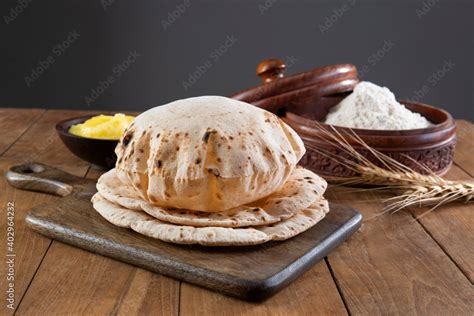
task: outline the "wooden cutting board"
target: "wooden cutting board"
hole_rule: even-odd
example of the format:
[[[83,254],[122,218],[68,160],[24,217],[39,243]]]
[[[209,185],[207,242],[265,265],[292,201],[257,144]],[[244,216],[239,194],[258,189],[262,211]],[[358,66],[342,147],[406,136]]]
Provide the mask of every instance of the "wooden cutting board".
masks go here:
[[[35,206],[26,216],[26,222],[32,229],[48,237],[106,256],[175,278],[249,301],[259,301],[269,297],[286,286],[327,255],[360,227],[362,220],[361,214],[349,207],[330,203],[330,211],[322,221],[307,231],[289,240],[281,242],[272,242],[261,245],[240,247],[210,247],[191,245],[179,245],[162,242],[139,234],[131,230],[117,227],[106,221],[93,209],[90,199],[95,192],[95,181],[74,176],[57,169],[41,164],[29,164],[12,167],[6,174],[8,182],[18,188],[64,196],[55,203]]]

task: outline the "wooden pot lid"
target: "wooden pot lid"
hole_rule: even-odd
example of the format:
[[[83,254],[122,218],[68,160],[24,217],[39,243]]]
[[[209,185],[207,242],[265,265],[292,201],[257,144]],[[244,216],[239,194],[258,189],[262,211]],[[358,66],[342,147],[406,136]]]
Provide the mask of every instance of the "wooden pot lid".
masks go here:
[[[230,96],[232,98],[250,103],[275,113],[277,113],[283,109],[299,113],[298,107],[306,108],[312,104],[314,104],[315,98],[338,95],[350,92],[359,81],[357,75],[357,71],[355,66],[351,64],[339,64],[315,68],[309,71],[286,77],[283,75],[287,67],[282,60],[276,59],[268,59],[263,61],[257,66],[256,73],[262,80],[262,85],[254,87],[241,91]]]

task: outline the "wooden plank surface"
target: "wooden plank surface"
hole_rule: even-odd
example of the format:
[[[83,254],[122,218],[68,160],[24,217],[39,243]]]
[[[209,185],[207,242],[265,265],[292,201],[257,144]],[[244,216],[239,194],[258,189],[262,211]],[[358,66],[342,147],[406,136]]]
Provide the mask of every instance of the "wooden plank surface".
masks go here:
[[[457,141],[454,158],[456,164],[462,168],[465,171],[472,177],[474,177],[474,125],[470,122],[463,120],[459,120],[455,123],[457,124],[457,129],[456,134],[458,139]]]
[[[347,242],[330,254],[328,258],[351,314],[408,314],[439,315],[448,314],[467,315],[474,312],[474,307],[472,299],[474,294],[472,286],[466,277],[408,212],[402,211],[393,215],[389,214],[366,220],[360,230]],[[381,211],[382,203],[372,200],[378,198],[376,193],[364,193],[370,202],[362,202],[355,205],[367,219]],[[362,193],[346,193],[346,199],[361,200]],[[332,192],[327,198],[337,199],[338,192]]]
[[[304,274],[287,288],[278,293],[263,303],[248,303],[197,287],[187,283],[182,282],[181,289],[180,314],[185,316],[192,315],[268,315],[282,316],[291,315],[348,315],[325,261],[321,261]]]
[[[129,315],[144,314],[167,315],[176,315],[179,298],[179,282],[175,280],[144,270],[58,242],[54,242],[44,259],[18,310],[20,315],[46,315],[52,311],[59,315],[107,315],[114,314]]]
[[[41,109],[22,109],[4,108],[0,108],[0,130],[2,133],[0,139],[0,156],[28,129],[40,116],[46,112],[45,110]]]
[[[474,220],[473,203],[468,204],[460,202],[443,206],[429,213],[424,214],[431,209],[427,207],[419,208],[411,208],[410,211],[417,217],[421,216],[419,221],[431,236],[450,257],[463,272],[472,284],[474,281]],[[452,180],[473,180],[473,178],[455,165],[451,169],[445,177]]]
[[[16,210],[16,274],[15,285],[17,302],[25,295],[19,309],[19,314],[43,314],[57,309],[64,312],[106,314],[160,314],[165,315],[188,314],[263,314],[268,315],[313,314],[346,314],[345,303],[351,314],[450,314],[465,315],[474,313],[472,241],[472,205],[452,205],[415,221],[414,217],[424,210],[411,210],[366,221],[360,231],[328,257],[332,275],[324,262],[319,263],[288,288],[262,304],[246,303],[184,283],[173,280],[56,242],[51,242],[23,226],[24,213],[34,205],[56,199],[47,195],[11,189],[3,179],[0,183],[1,202],[14,201]],[[30,121],[19,118],[17,131],[11,131],[16,124],[9,123],[0,125],[0,134],[11,133],[13,141],[0,142],[0,148],[8,149],[0,163],[3,170],[10,164],[35,160],[55,165],[77,175],[84,175],[88,165],[70,154],[55,136],[54,125],[59,119],[80,115],[77,111],[49,111],[42,116],[40,111],[30,115]],[[447,176],[451,178],[466,178],[474,175],[473,134],[474,126],[468,122],[458,120],[458,141],[455,157],[456,165]],[[374,193],[343,193],[333,192],[326,195],[334,201],[341,200],[361,210],[367,218],[381,210],[381,204],[372,200],[382,197]],[[5,230],[5,220],[0,222],[0,232]],[[1,289],[6,288],[3,277],[0,281]],[[5,253],[5,245],[0,243],[0,252]],[[2,276],[6,266],[2,264],[0,271]],[[337,288],[336,282],[344,298],[343,302]],[[16,142],[15,134],[22,137]],[[0,313],[8,312],[3,306]]]
[[[91,112],[77,111],[55,110],[49,110],[10,148],[4,153],[2,157],[14,160],[18,163],[23,163],[36,161],[55,166],[62,166],[76,168],[81,168],[83,171],[82,175],[85,175],[85,171],[88,167],[87,163],[74,156],[63,144],[57,134],[55,127],[56,123],[66,118],[88,114]]]
[[[10,201],[15,203],[15,251],[16,255],[15,272],[15,308],[17,307],[36,272],[50,244],[50,240],[28,229],[25,225],[24,219],[27,211],[36,205],[54,201],[56,197],[49,195],[17,190],[6,183],[1,172],[0,192],[6,192],[2,195],[3,205]],[[2,156],[0,165],[3,171],[11,165],[22,163],[28,161],[39,161],[51,164],[61,163],[62,168],[70,173],[81,176],[85,175],[88,165],[68,152],[55,133],[54,126],[58,121],[66,117],[79,115],[77,111],[48,111],[13,144]],[[6,222],[2,220],[0,224],[1,232],[5,231]],[[1,125],[0,133],[4,133],[10,125]],[[1,277],[0,284],[2,289],[6,288],[5,279]],[[0,251],[4,252],[5,243],[0,243]],[[22,117],[17,117],[18,124],[21,125]],[[7,265],[1,265],[1,269],[5,269]]]

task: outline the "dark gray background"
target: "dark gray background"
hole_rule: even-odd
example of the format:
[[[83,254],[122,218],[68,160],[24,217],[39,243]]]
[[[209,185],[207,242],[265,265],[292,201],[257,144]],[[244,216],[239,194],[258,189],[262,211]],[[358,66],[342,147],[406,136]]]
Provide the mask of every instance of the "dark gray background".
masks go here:
[[[142,110],[180,98],[208,94],[225,95],[259,83],[254,73],[255,67],[260,60],[271,57],[293,60],[288,74],[323,65],[337,63],[353,63],[364,70],[363,79],[390,87],[398,98],[416,99],[448,110],[456,117],[474,120],[473,58],[474,0],[404,0],[288,1],[284,0],[250,1],[192,1],[167,28],[163,23],[184,1],[142,1],[108,0],[30,1],[16,15],[10,12],[18,6],[18,1],[1,1],[0,8],[3,17],[0,33],[3,45],[0,55],[2,60],[0,106],[127,110]],[[49,56],[55,61],[28,87],[24,80]],[[118,78],[113,68],[128,57],[131,50],[141,55]],[[53,48],[67,39],[69,33],[75,31],[81,35],[58,57]],[[88,105],[85,99],[110,75],[115,80]],[[237,39],[217,60],[213,52],[226,42],[228,35]],[[195,83],[186,89],[182,86],[199,67],[206,69]],[[320,26],[326,23],[323,33]]]

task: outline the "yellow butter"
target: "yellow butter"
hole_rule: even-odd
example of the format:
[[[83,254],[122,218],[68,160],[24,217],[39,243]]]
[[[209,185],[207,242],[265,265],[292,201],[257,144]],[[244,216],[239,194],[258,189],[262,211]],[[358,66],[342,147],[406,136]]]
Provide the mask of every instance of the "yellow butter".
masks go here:
[[[69,128],[69,132],[72,134],[83,137],[99,139],[106,139],[119,140],[127,126],[134,120],[134,117],[120,113],[113,116],[107,115],[101,115],[95,116],[87,120],[83,123],[75,125],[73,125]]]

